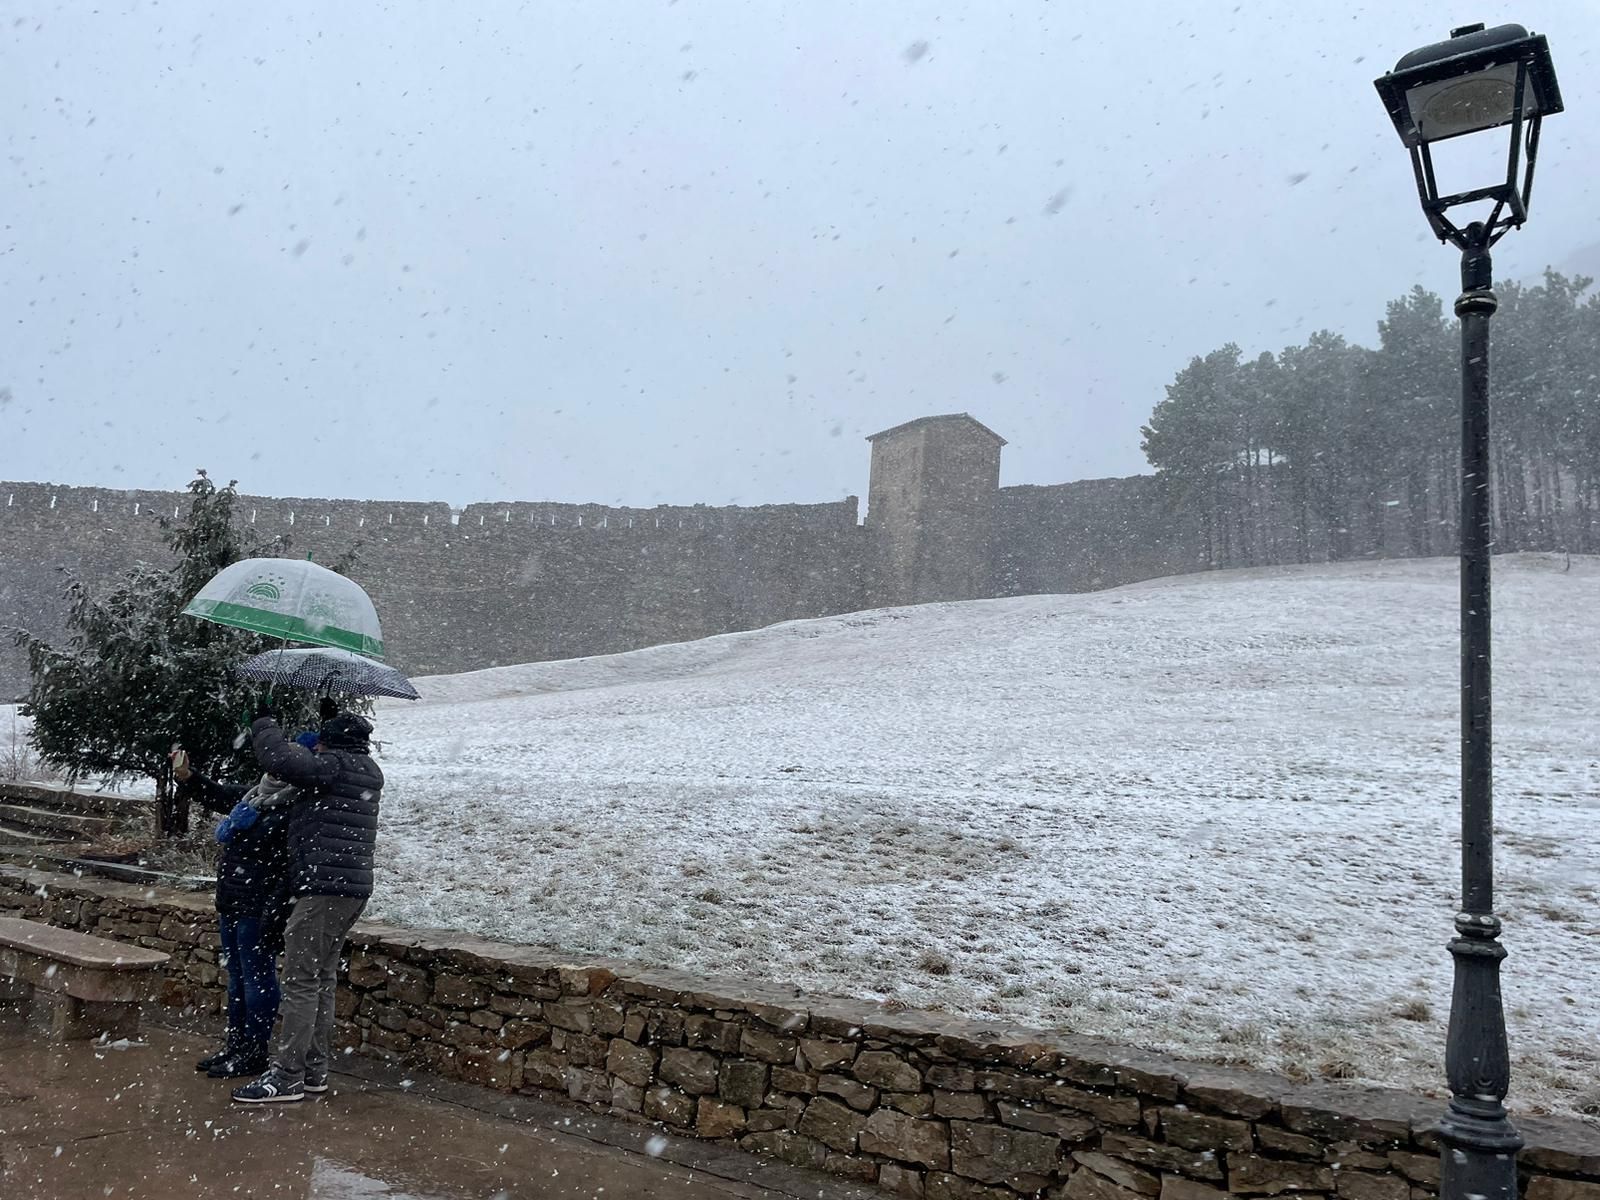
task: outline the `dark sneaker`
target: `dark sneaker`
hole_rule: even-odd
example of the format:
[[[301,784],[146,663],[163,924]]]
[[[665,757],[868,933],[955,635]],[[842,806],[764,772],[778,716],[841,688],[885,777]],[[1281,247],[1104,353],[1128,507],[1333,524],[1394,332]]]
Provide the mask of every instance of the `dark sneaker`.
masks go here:
[[[258,1076],[266,1072],[270,1064],[270,1056],[262,1049],[242,1049],[236,1053],[223,1058],[212,1066],[206,1073],[211,1078],[241,1078]]]
[[[195,1063],[195,1070],[201,1072],[207,1072],[225,1059],[237,1053],[240,1048],[236,1040],[230,1036],[222,1048],[213,1054]]]
[[[290,1083],[282,1079],[274,1072],[269,1070],[255,1082],[236,1089],[232,1093],[232,1099],[237,1102],[254,1104],[265,1103],[295,1102],[305,1099],[304,1086],[298,1082]]]
[[[329,1080],[326,1074],[320,1075],[309,1075],[303,1085],[303,1090],[309,1094],[322,1094],[329,1091]]]

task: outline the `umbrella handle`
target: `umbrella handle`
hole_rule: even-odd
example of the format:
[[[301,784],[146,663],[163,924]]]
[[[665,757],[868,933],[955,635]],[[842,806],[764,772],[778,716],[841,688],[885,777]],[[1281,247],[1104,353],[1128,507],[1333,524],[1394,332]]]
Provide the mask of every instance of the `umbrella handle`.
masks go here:
[[[269,705],[272,699],[275,685],[274,680],[268,679],[267,696]],[[285,638],[280,638],[280,644],[279,651],[280,655],[288,649],[288,640]]]
[[[275,685],[270,678],[267,682],[267,702],[271,704]],[[248,729],[253,724],[250,711],[243,714],[242,724]],[[280,637],[280,652],[289,649],[288,639]],[[235,749],[242,748],[242,742],[236,742]]]

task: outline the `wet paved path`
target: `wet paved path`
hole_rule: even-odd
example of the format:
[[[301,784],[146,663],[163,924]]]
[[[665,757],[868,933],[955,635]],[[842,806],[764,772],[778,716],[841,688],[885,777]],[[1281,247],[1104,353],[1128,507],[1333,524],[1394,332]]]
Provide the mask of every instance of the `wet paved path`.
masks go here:
[[[416,1080],[375,1061],[346,1059],[350,1072],[335,1074],[331,1094],[293,1104],[248,1108],[228,1102],[228,1082],[208,1080],[191,1069],[212,1043],[186,1033],[146,1026],[142,1044],[119,1049],[79,1042],[50,1046],[12,1023],[0,1025],[0,1196],[8,1200],[185,1200],[192,1197],[352,1200],[520,1200],[526,1197],[608,1200],[636,1197],[771,1200],[855,1200],[875,1194],[822,1176],[761,1162],[732,1149],[658,1137],[653,1129],[550,1103],[503,1096],[462,1085]]]

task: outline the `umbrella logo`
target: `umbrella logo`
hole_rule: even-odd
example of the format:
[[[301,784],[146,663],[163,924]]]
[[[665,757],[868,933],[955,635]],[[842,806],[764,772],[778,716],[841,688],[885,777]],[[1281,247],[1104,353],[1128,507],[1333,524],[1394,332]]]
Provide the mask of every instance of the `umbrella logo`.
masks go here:
[[[272,601],[281,601],[281,590],[277,585],[269,581],[262,581],[251,585],[246,591],[246,595],[256,598]]]

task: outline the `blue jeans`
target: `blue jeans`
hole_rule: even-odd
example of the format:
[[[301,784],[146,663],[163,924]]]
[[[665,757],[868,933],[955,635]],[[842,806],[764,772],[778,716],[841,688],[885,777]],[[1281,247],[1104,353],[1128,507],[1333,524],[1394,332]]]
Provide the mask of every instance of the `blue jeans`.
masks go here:
[[[223,960],[227,975],[228,1027],[234,1034],[252,1047],[264,1048],[269,1044],[280,1001],[280,993],[274,956],[261,946],[262,923],[259,915],[221,913],[219,917]]]

